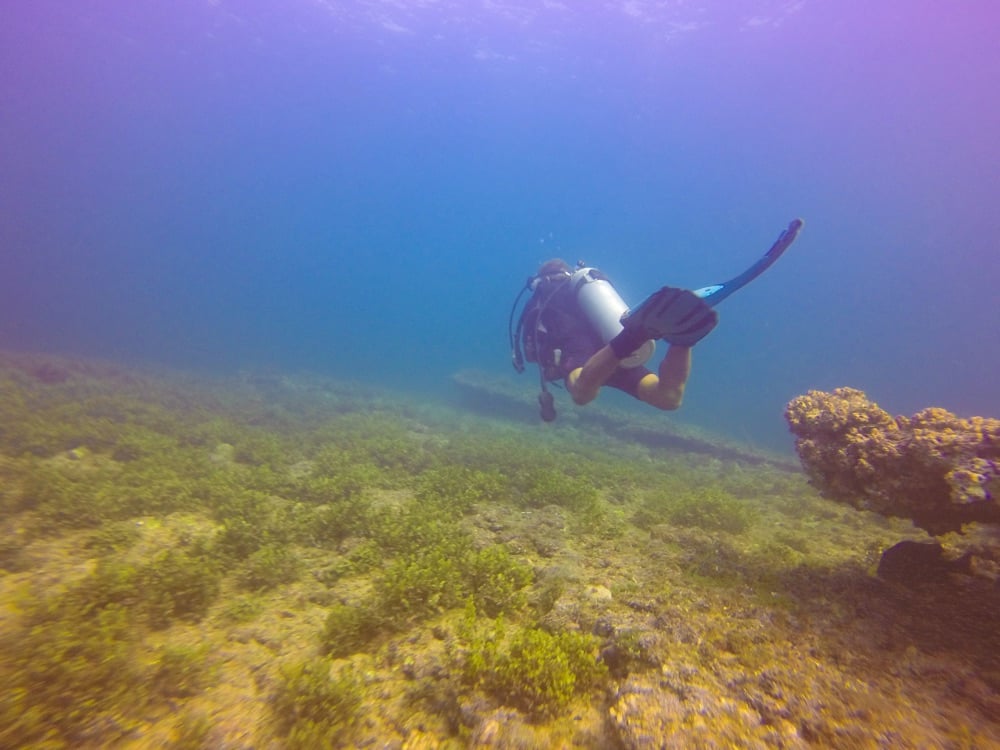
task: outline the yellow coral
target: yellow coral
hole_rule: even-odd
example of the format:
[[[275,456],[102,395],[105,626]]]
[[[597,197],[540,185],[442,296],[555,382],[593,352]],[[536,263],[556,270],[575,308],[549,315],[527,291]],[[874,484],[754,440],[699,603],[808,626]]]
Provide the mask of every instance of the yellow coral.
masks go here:
[[[831,393],[812,391],[789,402],[785,414],[803,465],[813,482],[829,497],[886,514],[908,517],[934,534],[958,528],[973,520],[1000,522],[1000,504],[992,488],[1000,485],[1000,420],[982,417],[961,418],[940,407],[928,407],[909,417],[892,417],[858,389],[838,388]]]

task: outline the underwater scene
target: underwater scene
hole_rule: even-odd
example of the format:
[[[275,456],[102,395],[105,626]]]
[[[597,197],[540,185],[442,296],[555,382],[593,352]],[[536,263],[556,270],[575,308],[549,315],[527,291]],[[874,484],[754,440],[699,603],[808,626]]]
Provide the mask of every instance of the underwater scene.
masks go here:
[[[1000,748],[1000,255],[1000,97],[999,8],[988,2],[773,0],[538,0],[32,0],[4,9],[0,38],[0,748],[178,749],[435,748]]]

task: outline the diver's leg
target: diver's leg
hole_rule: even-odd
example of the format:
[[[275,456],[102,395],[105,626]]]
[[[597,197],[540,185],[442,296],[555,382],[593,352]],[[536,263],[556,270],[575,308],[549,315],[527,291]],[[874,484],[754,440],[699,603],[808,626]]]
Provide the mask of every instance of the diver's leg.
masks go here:
[[[566,385],[575,403],[579,405],[587,404],[596,398],[601,388],[611,377],[618,367],[620,361],[609,346],[604,346],[588,359],[582,367],[572,370],[566,378]]]
[[[674,410],[680,407],[691,368],[691,348],[671,344],[660,364],[657,375],[649,374],[640,381],[637,396],[643,401],[662,410]]]

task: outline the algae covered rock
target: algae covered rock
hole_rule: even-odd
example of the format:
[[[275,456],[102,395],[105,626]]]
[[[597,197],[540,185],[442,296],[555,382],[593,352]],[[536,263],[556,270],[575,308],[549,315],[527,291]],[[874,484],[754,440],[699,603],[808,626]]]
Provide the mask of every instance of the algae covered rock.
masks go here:
[[[620,687],[610,711],[610,718],[620,744],[629,750],[660,748],[664,750],[680,750],[691,747],[720,748],[726,747],[765,748],[772,746],[796,747],[794,733],[789,739],[794,742],[770,743],[764,738],[774,730],[762,731],[763,724],[759,715],[745,704],[731,696],[723,695],[701,686],[687,685],[680,692],[665,686],[668,679],[646,675],[629,677]]]
[[[855,388],[837,388],[833,392],[811,391],[790,401],[784,414],[796,441],[796,450],[813,484],[827,497],[884,515],[908,518],[934,535],[961,529],[964,524],[976,521],[1000,523],[1000,420],[982,417],[960,418],[942,408],[927,408],[910,417],[893,417]]]

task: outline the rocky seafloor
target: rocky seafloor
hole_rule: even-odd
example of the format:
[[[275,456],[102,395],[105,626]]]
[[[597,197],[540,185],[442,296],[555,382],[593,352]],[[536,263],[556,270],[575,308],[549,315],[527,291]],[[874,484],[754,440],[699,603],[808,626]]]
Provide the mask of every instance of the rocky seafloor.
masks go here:
[[[921,528],[820,498],[794,461],[688,428],[657,414],[658,423],[595,409],[545,426],[526,420],[501,386],[465,378],[465,397],[449,405],[306,374],[250,373],[215,379],[77,359],[6,353],[0,364],[0,747],[160,748],[472,747],[493,748],[928,748],[1000,748],[1000,594],[996,582],[999,540],[996,527],[976,523],[937,538],[950,558],[970,554],[977,563],[965,571],[881,579],[875,573],[883,551],[904,540],[929,541]]]

